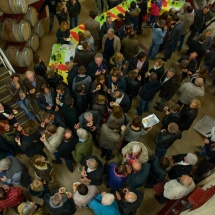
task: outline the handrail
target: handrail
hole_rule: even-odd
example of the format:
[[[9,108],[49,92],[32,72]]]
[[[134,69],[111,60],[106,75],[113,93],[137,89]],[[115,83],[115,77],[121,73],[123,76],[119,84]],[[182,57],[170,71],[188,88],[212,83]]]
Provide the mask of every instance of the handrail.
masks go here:
[[[5,67],[6,68],[7,68],[10,75],[13,75],[11,74],[16,72],[15,71],[14,69],[8,60],[1,48],[0,49],[0,59],[3,64]]]

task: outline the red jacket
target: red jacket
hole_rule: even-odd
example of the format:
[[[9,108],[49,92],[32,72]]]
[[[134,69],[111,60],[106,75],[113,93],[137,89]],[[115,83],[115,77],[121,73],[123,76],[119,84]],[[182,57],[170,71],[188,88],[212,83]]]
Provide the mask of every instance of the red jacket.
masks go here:
[[[150,14],[155,16],[159,16],[159,8],[157,4],[151,3],[151,7]]]

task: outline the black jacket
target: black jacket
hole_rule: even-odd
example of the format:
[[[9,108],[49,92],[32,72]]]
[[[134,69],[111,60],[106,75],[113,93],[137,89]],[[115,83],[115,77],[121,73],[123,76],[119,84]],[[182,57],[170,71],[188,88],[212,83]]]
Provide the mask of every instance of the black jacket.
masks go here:
[[[162,66],[158,69],[154,69],[154,67],[149,70],[150,73],[153,72],[157,74],[157,79],[159,82],[164,73],[164,66]],[[149,79],[148,77],[147,80]]]
[[[137,96],[138,92],[140,88],[140,84],[138,80],[129,78],[128,76],[125,77],[126,85],[126,91],[125,89],[126,94],[130,97],[134,97]]]
[[[73,156],[72,155],[72,151],[75,150],[75,147],[79,140],[79,139],[76,135],[69,141],[63,141],[60,145],[58,149],[58,151],[60,155],[60,157],[65,159],[66,160],[72,160]]]
[[[149,62],[148,59],[146,59],[142,66],[140,72],[139,70],[139,74],[141,77],[141,83],[145,83],[145,74],[148,70],[149,66]],[[129,65],[128,71],[134,70],[138,68],[137,67],[138,57],[134,57],[134,58],[130,60]]]
[[[123,92],[124,96],[119,105],[122,109],[124,112],[125,113],[126,113],[130,110],[131,106],[131,103],[129,98],[127,94]],[[117,100],[113,98],[112,97],[112,101],[114,102]]]
[[[89,104],[89,96],[88,96],[85,94],[80,94],[76,92],[74,92],[74,105],[76,108],[78,112],[78,115],[80,115],[85,112],[88,108]]]
[[[42,61],[40,61],[39,65],[34,65],[34,68],[35,74],[43,77],[45,76],[47,69],[47,68],[44,62]]]
[[[172,167],[168,174],[169,178],[171,179],[175,179],[179,178],[183,175],[190,175],[190,174],[192,170],[192,165],[182,165],[178,164],[180,165],[176,165]],[[177,163],[184,160],[184,156],[185,158],[187,154],[177,154],[179,155],[172,156],[174,163]]]
[[[118,80],[116,81],[118,82],[113,83],[111,77],[111,75],[109,75],[106,79],[106,84],[108,89],[112,89],[112,84],[116,86],[117,86],[117,90],[118,90],[125,92],[126,90],[126,82],[123,76],[122,78],[121,75]]]
[[[91,158],[95,159],[97,161],[98,165],[96,169],[97,170],[95,170],[91,172],[87,172],[87,178],[91,180],[90,185],[94,185],[98,186],[102,184],[103,181],[104,171],[102,162],[99,160],[97,156],[89,156],[82,161],[81,166],[85,166],[85,170],[87,171],[88,166],[86,164],[86,160],[90,159]]]
[[[202,44],[198,41],[195,40],[191,40],[189,44],[187,45],[189,45],[189,49],[187,50],[186,55],[188,55],[193,52],[196,52],[198,55],[196,59],[196,60],[198,64],[199,65],[203,56],[206,54],[206,51],[203,45],[204,44]]]
[[[165,115],[162,121],[162,129],[167,129],[168,125],[173,122],[179,125],[180,119],[180,112],[175,112],[177,113],[171,113],[167,115]]]
[[[144,191],[138,190],[134,190],[136,191],[132,191],[137,195],[137,200],[135,202],[131,203],[127,202],[122,200],[118,202],[119,208],[121,212],[122,215],[135,215],[138,208],[141,204],[143,200],[144,195],[143,192]]]
[[[191,30],[194,31],[198,32],[199,31],[204,27],[207,17],[207,14],[205,14],[204,15],[203,10],[198,10],[194,18],[194,22],[193,23],[190,27]]]
[[[97,64],[96,64],[94,59],[88,64],[87,71],[87,75],[90,75],[92,79],[92,81],[94,81],[96,77],[95,74],[97,70],[101,70],[100,69]],[[104,58],[102,62],[103,69],[107,70],[106,71],[106,75],[108,71],[107,63],[106,65],[106,61]]]
[[[185,105],[181,111],[180,113],[181,115],[179,126],[179,127],[181,131],[186,130],[188,130],[197,116],[198,114],[198,109],[192,109],[188,106]]]
[[[165,132],[159,132],[156,137],[155,144],[160,148],[164,149],[168,149],[177,139],[181,139],[182,138],[181,131],[179,131],[176,133],[171,133],[167,131],[163,131]]]
[[[41,93],[38,97],[38,101],[40,104],[41,108],[43,108],[43,110],[47,111],[47,106],[49,106],[49,105],[46,101],[46,99],[44,95],[42,94]],[[51,89],[51,94],[53,105],[52,109],[54,109],[56,104],[56,93],[52,87]]]
[[[77,76],[78,72],[78,68],[80,67],[73,65],[72,69],[70,70],[69,70],[67,79],[68,83],[68,86],[71,91],[72,91],[72,89],[73,79]]]
[[[144,101],[151,101],[154,97],[156,93],[160,90],[160,82],[158,81],[150,81],[146,83],[145,83],[141,89],[139,93],[139,95],[142,99]]]
[[[56,190],[49,193],[44,196],[44,202],[45,208],[46,208],[54,215],[71,215],[75,213],[76,211],[76,207],[74,203],[74,200],[72,198],[68,199],[67,200],[63,205],[57,208],[53,208],[50,204],[50,197],[54,195],[54,194],[58,192],[58,190]],[[62,194],[65,195],[67,194]]]
[[[23,135],[21,138],[21,148],[24,153],[29,157],[33,157],[34,155],[41,154],[42,150],[43,152],[44,144],[40,140],[41,135],[39,131],[35,131],[32,135],[28,136]]]
[[[66,125],[72,130],[74,130],[74,125],[78,123],[78,112],[76,108],[74,107],[69,107],[65,104],[64,104],[61,109],[62,114],[65,120]]]
[[[189,70],[188,71],[192,72],[193,73],[197,72],[196,71],[197,62],[194,58],[193,60],[189,61],[189,63],[187,67],[185,68]],[[189,60],[189,55],[184,55],[177,61],[180,63],[184,60]]]
[[[78,0],[75,1],[77,2],[73,5],[71,2],[71,0],[69,0],[66,4],[66,5],[70,18],[74,18],[78,16],[80,14],[81,10],[81,6]]]
[[[169,101],[174,95],[178,87],[178,83],[175,77],[174,77],[175,75],[171,78],[165,82],[163,83],[164,79],[165,80],[167,73],[166,73],[162,76],[161,81],[161,86],[160,90],[159,97],[164,98],[165,98],[166,101]]]
[[[54,14],[56,14],[56,8],[59,1],[60,3],[60,0],[44,0],[44,1],[39,11],[40,14],[45,8],[47,4],[48,5],[49,11],[50,12]]]
[[[0,113],[0,120],[6,120],[10,123],[9,124],[13,126],[16,122],[17,124],[17,119],[16,119],[15,115],[12,110],[14,109],[8,105],[7,105],[3,103],[1,103],[4,108],[4,112]],[[14,115],[14,117],[12,119],[8,119],[3,113],[10,115]]]

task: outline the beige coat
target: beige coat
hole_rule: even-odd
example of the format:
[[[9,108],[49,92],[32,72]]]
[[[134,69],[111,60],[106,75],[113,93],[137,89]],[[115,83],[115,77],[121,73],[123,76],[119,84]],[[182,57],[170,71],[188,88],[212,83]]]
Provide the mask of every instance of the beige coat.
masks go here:
[[[181,198],[187,195],[192,192],[195,188],[195,184],[193,181],[192,184],[188,187],[186,187],[181,184],[175,179],[173,180],[171,180],[166,183],[164,187],[164,197],[171,200],[176,200]]]
[[[183,21],[184,23],[181,33],[181,35],[187,35],[185,34],[189,33],[190,26],[193,24],[194,20],[194,13],[184,13],[184,14],[180,16],[180,21]]]
[[[65,129],[61,127],[58,127],[56,133],[47,140],[44,143],[48,150],[52,153],[56,152],[63,139],[64,133],[65,133]]]
[[[142,150],[142,151],[138,159],[139,163],[141,163],[142,164],[147,162],[149,157],[148,155],[148,151],[147,149],[143,143],[139,142],[138,142],[133,141],[129,143],[124,147],[122,149],[122,153],[124,158],[125,158],[125,154],[130,154],[132,151],[132,147],[135,145],[140,145],[140,146]]]
[[[113,44],[115,53],[116,52],[120,52],[121,48],[121,44],[120,40],[118,36],[114,35],[114,43]],[[104,51],[105,42],[107,38],[107,34],[106,33],[103,37],[102,42],[102,51]]]

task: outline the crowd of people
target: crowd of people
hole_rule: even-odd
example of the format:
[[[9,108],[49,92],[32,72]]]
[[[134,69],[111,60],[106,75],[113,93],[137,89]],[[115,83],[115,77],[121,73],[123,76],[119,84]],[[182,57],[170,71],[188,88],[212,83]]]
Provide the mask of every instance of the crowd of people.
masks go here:
[[[64,215],[74,214],[77,208],[88,207],[97,215],[121,214],[126,215],[136,214],[137,209],[142,204],[144,194],[141,188],[152,188],[159,183],[165,183],[162,194],[154,197],[160,204],[164,204],[167,200],[176,200],[186,196],[195,189],[196,175],[201,175],[215,164],[215,128],[210,131],[198,156],[191,152],[166,157],[166,153],[175,141],[181,139],[185,130],[189,130],[198,113],[201,104],[199,97],[205,95],[204,85],[206,77],[211,76],[215,63],[214,34],[215,18],[215,3],[211,1],[204,1],[194,0],[194,8],[189,2],[185,2],[181,9],[177,11],[173,8],[159,15],[163,1],[151,1],[151,8],[147,14],[147,0],[131,1],[129,8],[124,15],[120,13],[114,21],[108,15],[100,29],[100,23],[95,20],[97,14],[93,11],[89,12],[90,19],[85,22],[85,33],[79,32],[79,41],[73,61],[64,63],[68,71],[67,84],[52,66],[46,66],[38,54],[34,55],[34,71],[27,71],[23,80],[18,73],[13,73],[10,80],[6,86],[11,97],[24,112],[30,120],[21,127],[16,117],[17,110],[8,104],[0,103],[0,179],[3,184],[0,188],[0,214],[4,213],[7,208],[17,207],[18,213],[22,215],[43,214]],[[54,16],[58,17],[59,27],[57,34],[57,42],[61,44],[68,43],[69,29],[78,26],[78,17],[81,11],[81,5],[78,0],[70,0],[65,4],[58,0],[53,1],[45,0],[40,12],[48,5],[50,14],[50,22],[49,31],[52,32]],[[152,109],[163,112],[162,127],[154,138],[155,148],[153,155],[149,154],[147,147],[140,141],[140,137],[148,134],[154,127],[144,127],[142,121],[142,114]],[[56,183],[54,175],[55,168],[53,164],[66,165],[72,176],[77,168],[80,173],[80,181],[71,185],[73,192],[67,192],[65,186],[55,190],[50,189],[52,185]],[[143,16],[150,15],[144,27],[147,31],[152,30],[152,40],[148,52],[139,51],[139,44],[135,36],[142,33]],[[186,43],[188,47],[187,53],[166,69],[165,62],[169,60],[176,49],[181,50],[184,45],[185,36],[191,31]],[[96,0],[97,12],[102,13],[107,3],[110,9],[121,2],[117,0],[106,1]],[[33,177],[29,175],[28,168],[18,159],[16,155],[24,155],[30,158],[34,173]],[[30,195],[43,199],[43,205],[34,202],[24,196],[22,187],[27,188]],[[127,114],[131,108],[132,100],[139,100],[135,115],[132,119]],[[178,91],[179,97],[177,104],[168,104]],[[151,107],[152,101],[158,92],[160,99],[155,106]],[[107,188],[106,193],[97,188],[104,182]],[[101,153],[101,157],[92,153],[95,146]],[[158,53],[164,51],[164,58],[156,57]],[[120,158],[120,162],[112,162],[116,155]],[[29,107],[29,102],[33,103],[34,114]],[[154,59],[154,65],[151,69],[148,63]],[[199,156],[203,157],[201,163],[197,167]],[[194,175],[192,166],[197,166]],[[36,113],[40,112],[40,118]]]

